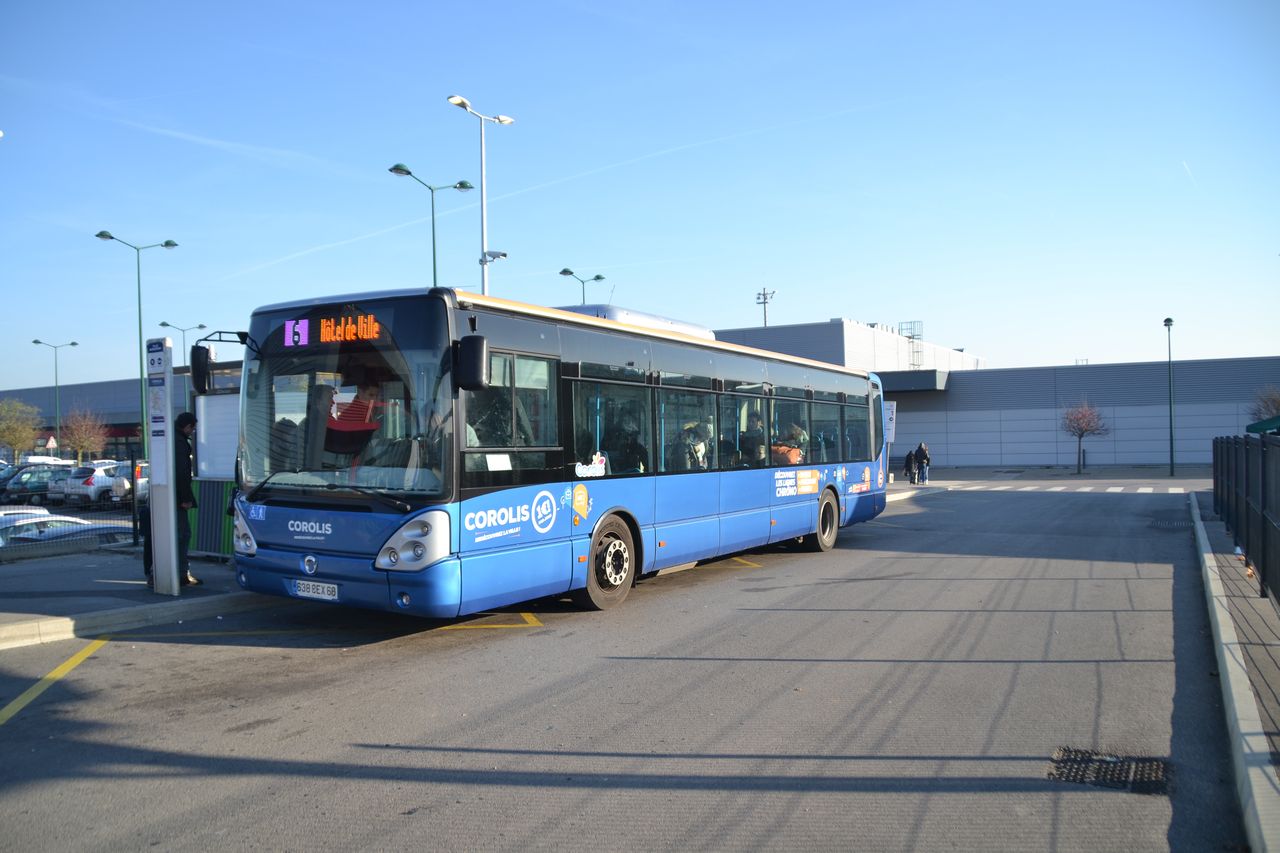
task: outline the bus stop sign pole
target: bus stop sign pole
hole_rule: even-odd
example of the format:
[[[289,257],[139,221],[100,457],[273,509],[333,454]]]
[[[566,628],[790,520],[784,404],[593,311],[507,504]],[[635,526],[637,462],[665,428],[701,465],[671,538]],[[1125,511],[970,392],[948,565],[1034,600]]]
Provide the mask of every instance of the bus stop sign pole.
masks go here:
[[[172,398],[173,381],[172,364],[172,341],[168,338],[148,339],[146,347],[148,406],[147,417],[150,442],[150,495],[152,566],[155,593],[174,596],[179,595],[178,560],[176,534],[176,517],[173,486],[173,463],[175,442],[173,435]]]

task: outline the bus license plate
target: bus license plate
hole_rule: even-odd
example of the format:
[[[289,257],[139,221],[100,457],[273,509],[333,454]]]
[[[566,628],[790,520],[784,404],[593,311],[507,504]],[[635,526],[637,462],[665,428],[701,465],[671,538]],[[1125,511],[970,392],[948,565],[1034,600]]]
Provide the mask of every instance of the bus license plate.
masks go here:
[[[295,580],[295,594],[300,597],[304,597],[323,600],[334,601],[338,599],[338,587],[334,584],[322,583],[304,580]]]

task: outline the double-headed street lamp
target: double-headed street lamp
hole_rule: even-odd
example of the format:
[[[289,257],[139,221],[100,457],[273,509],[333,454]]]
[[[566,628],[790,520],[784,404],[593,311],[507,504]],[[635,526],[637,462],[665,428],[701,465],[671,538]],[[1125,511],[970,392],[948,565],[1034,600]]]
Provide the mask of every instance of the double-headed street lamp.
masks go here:
[[[1172,318],[1165,318],[1163,322],[1167,332],[1168,348],[1168,384],[1169,406],[1169,472],[1171,477],[1175,476],[1174,435],[1174,404],[1173,373],[1171,349],[1171,329],[1174,322]]]
[[[58,349],[69,346],[73,347],[78,346],[78,342],[74,341],[55,345],[35,339],[31,343],[49,347],[53,350],[54,356],[55,380],[55,434],[59,452],[61,455],[60,419],[60,389],[58,371]]]
[[[431,192],[431,220],[433,275],[433,287],[438,285],[437,277],[435,204],[434,195],[436,190],[447,189],[453,189],[464,193],[474,188],[468,181],[462,180],[450,185],[433,186],[426,183],[413,174],[409,168],[403,164],[398,163],[389,168],[390,172],[397,175],[410,177],[426,188]]]
[[[598,274],[590,278],[586,279],[579,277],[570,268],[563,268],[559,274],[563,276],[569,276],[578,280],[582,286],[582,304],[585,304],[585,285],[587,281],[601,281],[605,280],[605,276]]]
[[[514,123],[514,119],[506,115],[487,116],[474,111],[466,98],[458,95],[452,95],[447,98],[448,102],[463,109],[480,120],[480,152],[481,198],[480,202],[481,220],[481,290],[482,295],[488,295],[488,265],[499,256],[503,253],[492,253],[487,250],[487,224],[486,203],[487,195],[485,158],[485,122],[507,125]]]
[[[166,321],[161,321],[158,325],[165,328],[171,328],[179,331],[182,335],[183,366],[186,366],[189,353],[186,344],[186,332],[194,330],[203,330],[207,328],[206,324],[201,323],[191,327],[181,327],[171,324]],[[189,374],[184,377],[184,384],[187,392],[183,398],[183,402],[184,410],[190,396],[190,377]]]
[[[138,341],[140,376],[140,429],[142,440],[144,458],[149,458],[149,433],[147,413],[146,391],[145,356],[142,323],[142,302],[140,256],[141,250],[158,247],[169,249],[177,248],[178,244],[171,240],[143,246],[136,246],[120,239],[105,230],[99,232],[94,236],[105,241],[114,240],[136,251],[137,287]]]
[[[183,365],[186,366],[187,352],[185,338],[186,332],[194,330],[203,330],[207,328],[206,324],[201,323],[191,327],[182,327],[171,324],[166,321],[160,321],[158,325],[161,327],[174,329],[178,331],[182,334],[182,339]]]

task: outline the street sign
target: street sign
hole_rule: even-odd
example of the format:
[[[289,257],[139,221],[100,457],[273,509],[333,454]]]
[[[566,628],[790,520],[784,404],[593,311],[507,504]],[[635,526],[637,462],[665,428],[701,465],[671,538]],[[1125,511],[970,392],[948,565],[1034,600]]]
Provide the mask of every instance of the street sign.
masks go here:
[[[44,445],[45,449],[56,449],[58,446],[57,439],[53,436],[49,436]]]
[[[891,401],[887,400],[884,402],[886,423],[885,424],[886,442],[891,444],[895,441],[896,433],[896,401]]]

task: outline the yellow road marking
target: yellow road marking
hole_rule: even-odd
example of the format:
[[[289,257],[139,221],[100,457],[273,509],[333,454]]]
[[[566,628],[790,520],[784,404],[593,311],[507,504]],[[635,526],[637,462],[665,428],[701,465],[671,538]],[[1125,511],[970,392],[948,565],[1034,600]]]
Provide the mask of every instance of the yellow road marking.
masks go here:
[[[736,556],[732,558],[732,559],[748,567],[755,568],[761,568],[762,565],[744,559]]]
[[[55,683],[64,677],[109,641],[110,637],[103,636],[97,639],[49,673],[36,684],[24,692],[0,710],[0,725],[4,724],[13,717]]]
[[[442,626],[439,630],[496,629],[519,629],[521,628],[542,626],[543,624],[531,613],[520,613],[524,620],[523,624],[469,624]]]

